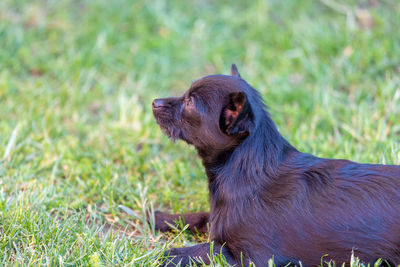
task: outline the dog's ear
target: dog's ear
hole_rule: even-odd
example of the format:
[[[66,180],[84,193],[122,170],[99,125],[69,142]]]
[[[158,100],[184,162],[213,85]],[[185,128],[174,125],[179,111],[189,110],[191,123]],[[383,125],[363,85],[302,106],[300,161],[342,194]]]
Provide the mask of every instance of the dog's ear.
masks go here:
[[[232,76],[241,77],[235,64],[232,64],[231,69],[231,74]]]
[[[220,127],[223,132],[229,135],[242,134],[248,134],[252,130],[254,125],[253,118],[252,110],[245,93],[241,92],[235,92],[228,95],[228,103],[223,109],[220,118]]]

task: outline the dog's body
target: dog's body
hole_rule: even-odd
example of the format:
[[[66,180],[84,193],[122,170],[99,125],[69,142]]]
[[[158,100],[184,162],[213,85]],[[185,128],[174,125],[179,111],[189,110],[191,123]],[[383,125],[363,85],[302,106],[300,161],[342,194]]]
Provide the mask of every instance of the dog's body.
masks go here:
[[[332,259],[338,264],[349,262],[352,251],[364,262],[372,263],[380,257],[392,263],[400,264],[400,166],[360,164],[345,160],[323,159],[297,151],[280,135],[269,115],[258,92],[242,79],[233,64],[232,76],[216,75],[205,77],[195,82],[182,98],[159,99],[153,102],[153,111],[159,125],[173,139],[182,139],[195,146],[204,164],[209,184],[211,212],[185,216],[192,228],[205,229],[204,225],[208,220],[215,253],[221,249],[230,264],[240,263],[242,254],[244,262],[254,262],[256,266],[266,266],[269,259],[273,257],[276,265],[301,262],[306,266],[319,265],[322,255],[329,254],[324,259]],[[186,264],[190,258],[200,257],[207,263],[210,250],[209,244],[170,250],[170,256],[176,256],[172,262]],[[156,217],[158,227],[162,228],[163,220],[171,221],[179,216],[160,213]]]

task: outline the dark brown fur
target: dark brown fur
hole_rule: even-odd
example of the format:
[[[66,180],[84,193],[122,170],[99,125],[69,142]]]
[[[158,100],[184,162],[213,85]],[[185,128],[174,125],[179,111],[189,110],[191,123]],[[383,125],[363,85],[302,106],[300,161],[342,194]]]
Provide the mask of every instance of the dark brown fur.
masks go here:
[[[299,152],[280,135],[269,115],[258,92],[242,79],[233,64],[232,76],[218,75],[208,76],[194,82],[191,87],[182,97],[154,100],[153,111],[159,126],[173,139],[181,139],[195,146],[203,162],[208,179],[211,209],[210,213],[186,214],[185,219],[192,229],[206,230],[205,223],[209,222],[211,239],[214,243],[214,253],[221,250],[231,264],[239,263],[241,252],[246,262],[253,262],[257,266],[266,266],[269,258],[273,257],[277,265],[302,262],[303,266],[319,265],[322,255],[328,254],[325,260],[333,259],[337,264],[349,262],[352,251],[365,263],[373,263],[378,257],[400,265],[400,166],[361,164],[345,160],[320,158]],[[201,244],[193,247],[179,248],[168,251],[173,263],[188,264],[190,258],[201,257],[205,262],[209,262],[207,255],[210,251],[210,244]],[[157,213],[156,226],[162,230],[169,230],[164,221],[171,222],[180,216]]]

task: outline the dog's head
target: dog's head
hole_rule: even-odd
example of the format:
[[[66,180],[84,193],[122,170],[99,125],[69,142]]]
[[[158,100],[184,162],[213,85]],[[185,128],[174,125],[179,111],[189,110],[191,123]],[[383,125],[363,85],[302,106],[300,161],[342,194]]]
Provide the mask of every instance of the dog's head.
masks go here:
[[[247,83],[241,78],[235,65],[232,65],[231,72],[231,76],[225,75],[217,75],[207,76],[192,83],[191,87],[180,97],[157,99],[153,100],[153,112],[158,124],[165,133],[174,140],[181,139],[201,150],[210,150],[221,151],[229,149],[236,146],[249,135],[254,126],[254,117],[250,102],[246,93]]]

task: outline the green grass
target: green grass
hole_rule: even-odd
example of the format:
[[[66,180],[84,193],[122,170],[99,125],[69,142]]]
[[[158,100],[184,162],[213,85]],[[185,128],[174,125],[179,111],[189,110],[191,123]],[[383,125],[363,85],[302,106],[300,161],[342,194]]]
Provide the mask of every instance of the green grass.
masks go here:
[[[205,175],[194,150],[182,142],[173,143],[163,135],[153,119],[151,105],[152,98],[183,94],[193,80],[207,74],[221,73],[228,74],[231,63],[236,63],[242,76],[262,93],[281,132],[299,150],[323,157],[347,158],[355,161],[394,164],[400,164],[400,1],[305,0],[269,1],[148,1],[2,0],[0,4],[0,265],[121,265],[153,266],[166,247],[188,245],[207,240],[207,236],[195,236],[180,230],[170,234],[161,234],[143,220],[146,208],[175,212],[208,210],[208,196]]]

